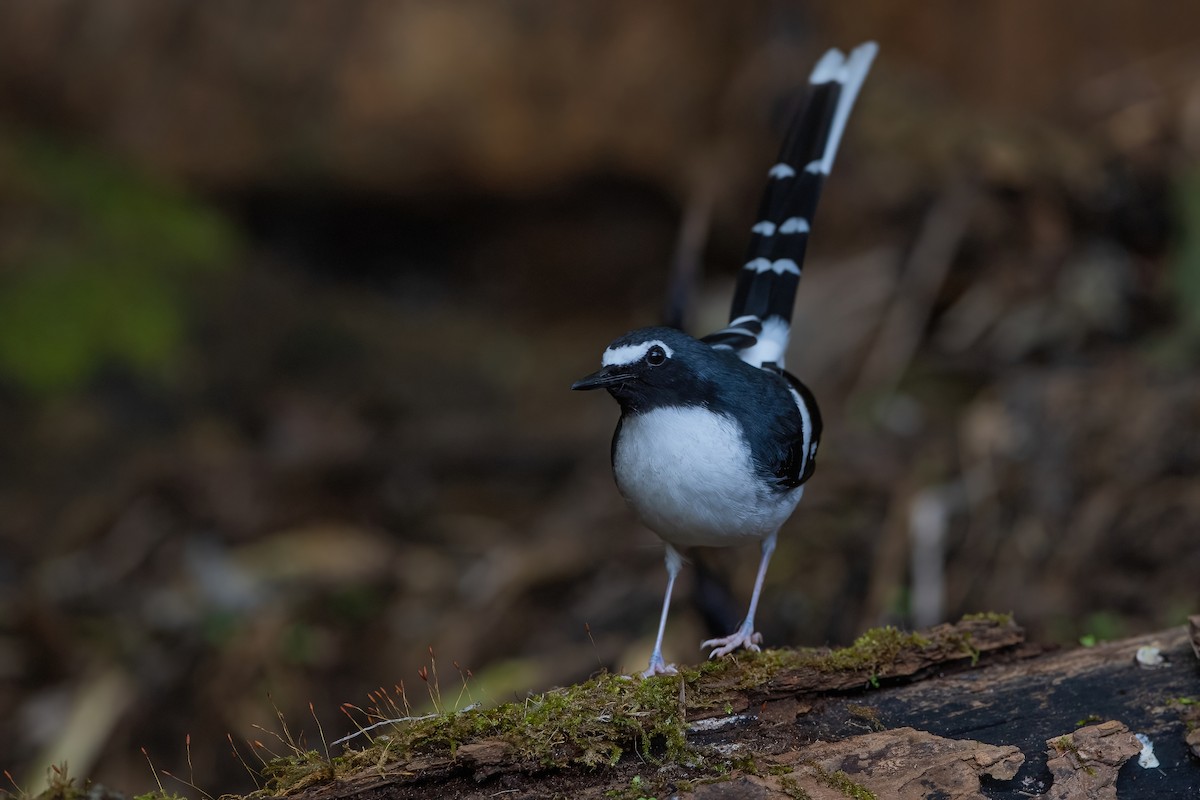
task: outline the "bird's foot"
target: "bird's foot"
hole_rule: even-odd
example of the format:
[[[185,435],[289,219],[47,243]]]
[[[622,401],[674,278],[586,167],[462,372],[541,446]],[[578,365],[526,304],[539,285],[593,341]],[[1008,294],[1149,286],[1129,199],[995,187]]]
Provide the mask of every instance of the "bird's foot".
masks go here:
[[[679,672],[674,664],[666,664],[661,655],[656,653],[651,658],[648,668],[640,674],[643,679],[659,675],[673,675]]]
[[[725,656],[740,648],[756,652],[760,651],[760,645],[763,639],[760,633],[744,629],[728,636],[707,640],[701,644],[701,649],[714,648],[709,657],[714,658]]]

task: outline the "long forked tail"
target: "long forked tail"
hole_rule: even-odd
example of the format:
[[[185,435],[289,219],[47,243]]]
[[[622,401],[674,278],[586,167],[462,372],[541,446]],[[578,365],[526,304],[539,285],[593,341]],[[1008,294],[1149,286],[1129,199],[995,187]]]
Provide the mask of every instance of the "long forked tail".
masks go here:
[[[872,41],[855,48],[847,57],[834,48],[823,56],[810,74],[808,97],[790,125],[777,162],[768,170],[768,181],[753,228],[746,264],[739,274],[728,327],[703,339],[712,346],[736,350],[742,359],[757,366],[773,363],[782,368],[794,302],[811,226],[824,181],[831,170],[848,117],[879,47]]]

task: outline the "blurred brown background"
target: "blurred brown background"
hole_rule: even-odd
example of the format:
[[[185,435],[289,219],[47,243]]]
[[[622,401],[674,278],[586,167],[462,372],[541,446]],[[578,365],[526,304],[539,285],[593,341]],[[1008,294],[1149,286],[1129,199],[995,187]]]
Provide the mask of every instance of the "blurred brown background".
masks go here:
[[[927,624],[975,610],[1013,611],[1039,641],[1109,638],[1174,624],[1200,609],[1200,377],[1200,5],[1182,2],[780,2],[300,2],[0,1],[0,765],[33,790],[50,762],[132,792],[155,787],[140,746],[162,767],[184,775],[187,733],[197,783],[211,794],[252,788],[224,738],[268,740],[277,708],[315,744],[311,700],[330,740],[353,728],[337,707],[403,681],[414,706],[428,697],[417,673],[434,647],[444,701],[458,697],[463,667],[472,699],[496,703],[606,668],[639,669],[648,653],[664,580],[659,544],[623,507],[607,470],[614,404],[566,391],[618,333],[658,321],[683,218],[701,235],[703,276],[689,314],[693,333],[721,324],[764,174],[808,68],[825,49],[877,38],[882,51],[858,104],[816,224],[789,366],[817,392],[827,424],[819,468],[772,564],[759,623],[770,644],[842,644],[873,623]],[[757,557],[750,550],[704,553],[677,590],[667,655],[696,661],[698,640],[742,614]]]

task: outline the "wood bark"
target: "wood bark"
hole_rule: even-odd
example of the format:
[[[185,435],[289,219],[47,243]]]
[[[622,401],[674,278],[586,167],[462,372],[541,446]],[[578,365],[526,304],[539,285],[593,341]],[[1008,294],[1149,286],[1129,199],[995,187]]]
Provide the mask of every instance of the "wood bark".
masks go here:
[[[942,626],[925,633],[936,646],[902,654],[879,672],[799,669],[779,673],[766,684],[740,687],[735,670],[704,687],[722,700],[720,712],[710,703],[688,710],[688,742],[711,761],[725,758],[734,768],[721,776],[675,763],[651,763],[630,755],[614,768],[548,768],[521,762],[511,745],[495,739],[469,743],[450,753],[397,760],[370,771],[311,787],[298,793],[307,800],[327,800],[423,797],[551,797],[812,798],[816,800],[851,797],[906,798],[1153,798],[1194,797],[1200,789],[1200,705],[1200,616],[1185,627],[1091,647],[1053,651],[1024,643],[1019,627],[978,621]]]

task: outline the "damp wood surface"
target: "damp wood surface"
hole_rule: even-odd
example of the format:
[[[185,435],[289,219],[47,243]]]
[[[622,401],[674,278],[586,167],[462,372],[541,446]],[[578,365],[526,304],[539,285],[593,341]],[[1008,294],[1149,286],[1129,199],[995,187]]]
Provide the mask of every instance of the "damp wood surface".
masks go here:
[[[1019,625],[997,618],[968,619],[892,640],[900,649],[847,648],[846,654],[803,651],[795,660],[776,652],[740,656],[728,669],[655,679],[677,694],[689,756],[669,758],[661,746],[631,747],[614,763],[587,767],[572,763],[529,758],[515,743],[496,736],[460,742],[445,751],[402,755],[382,748],[369,766],[339,772],[336,778],[316,774],[276,793],[313,800],[432,797],[625,798],[1006,798],[1140,798],[1195,797],[1200,791],[1200,656],[1200,617],[1189,626],[1090,647],[1054,650],[1026,643]],[[1147,752],[1135,734],[1148,738],[1158,766],[1143,766]],[[855,657],[881,660],[855,667]]]

